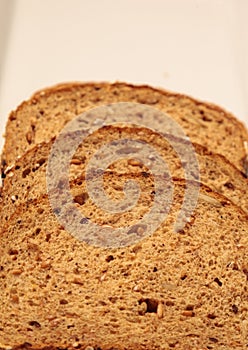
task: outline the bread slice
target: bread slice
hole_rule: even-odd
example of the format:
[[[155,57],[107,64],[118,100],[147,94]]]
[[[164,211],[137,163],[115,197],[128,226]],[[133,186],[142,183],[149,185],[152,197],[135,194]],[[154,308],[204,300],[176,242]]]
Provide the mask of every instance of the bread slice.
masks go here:
[[[174,179],[175,189],[170,213],[161,226],[152,234],[127,247],[114,248],[96,247],[80,241],[65,231],[53,213],[47,195],[23,203],[1,231],[0,278],[0,329],[1,349],[69,349],[106,350],[143,349],[158,350],[175,348],[188,350],[211,349],[225,350],[244,349],[248,343],[248,304],[247,297],[248,263],[247,245],[248,217],[227,199],[205,187],[201,186],[197,207],[190,221],[181,233],[174,233],[173,225],[183,199],[185,188],[184,182]],[[128,218],[138,224],[141,216],[151,207],[153,200],[149,181],[140,175],[139,182],[148,190],[134,211],[133,217],[121,214],[113,219],[101,216],[88,199],[77,206],[99,225],[98,234],[103,224],[118,227],[129,225]],[[119,174],[106,177],[106,191],[112,193],[112,197],[119,199],[122,195],[120,188],[128,177]],[[75,198],[82,185],[73,183],[72,192]],[[82,222],[82,231],[87,226],[87,222]]]
[[[195,100],[187,96],[145,86],[135,86],[130,84],[120,83],[111,84],[107,83],[70,83],[55,86],[36,93],[27,101],[23,103],[14,111],[10,115],[6,130],[6,139],[2,157],[2,169],[12,165],[16,159],[38,143],[49,140],[60,132],[65,124],[83,112],[96,106],[104,105],[116,102],[135,102],[148,105],[165,112],[181,125],[192,141],[203,145],[211,151],[221,154],[231,161],[243,173],[247,167],[246,154],[244,143],[248,141],[247,129],[229,113],[217,106]]]
[[[32,200],[47,192],[47,188],[46,175],[48,160],[55,138],[49,142],[40,144],[30,150],[15,163],[15,166],[7,171],[1,196],[3,209],[0,214],[0,221],[7,222],[18,206],[26,201]],[[120,126],[106,126],[100,129],[87,138],[72,158],[69,179],[71,181],[76,178],[85,178],[85,170],[88,162],[96,152],[106,144],[110,144],[112,141],[131,138],[133,140],[146,142],[149,145],[162,157],[170,172],[171,176],[182,178],[186,177],[182,163],[180,158],[173,147],[165,138],[158,134],[143,128],[136,128],[118,125]],[[200,180],[213,190],[222,194],[241,207],[244,211],[248,213],[248,180],[229,162],[222,156],[211,152],[202,146],[197,144],[193,144],[200,171]],[[153,173],[138,160],[130,158],[124,158],[110,165],[106,172],[116,172],[120,174],[132,174],[136,175]],[[187,141],[175,138],[182,149],[186,149],[187,145]]]

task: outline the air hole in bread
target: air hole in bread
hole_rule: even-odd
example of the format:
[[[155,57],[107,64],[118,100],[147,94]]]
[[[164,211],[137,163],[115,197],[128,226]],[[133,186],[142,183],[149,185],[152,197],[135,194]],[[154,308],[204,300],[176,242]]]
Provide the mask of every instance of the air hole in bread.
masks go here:
[[[56,208],[53,210],[55,215],[58,215],[61,211],[61,209],[60,208]]]
[[[223,185],[227,188],[233,190],[235,189],[234,185],[230,182],[227,182]]]
[[[41,228],[36,228],[35,232],[34,232],[33,236],[37,236],[41,231]]]
[[[218,339],[213,337],[211,337],[208,339],[212,342],[217,343],[218,341]]]
[[[33,327],[40,328],[41,326],[39,322],[35,321],[30,321],[28,324]]]
[[[37,162],[41,167],[45,162],[46,164],[46,158],[42,158],[38,160]]]
[[[32,344],[28,342],[24,342],[22,345],[22,349],[26,349],[27,348],[32,347]],[[19,331],[18,329],[17,331]]]
[[[239,310],[238,311],[238,307],[234,304],[233,303],[232,308],[233,313],[237,314]]]
[[[42,208],[38,208],[37,211],[37,213],[41,215],[44,211],[44,209]]]
[[[22,177],[25,178],[30,174],[31,170],[32,169],[28,168],[24,170],[22,174]]]
[[[208,122],[212,122],[212,119],[203,113],[202,120]],[[201,112],[201,114],[202,114],[202,113]]]
[[[143,299],[143,298],[139,300],[139,305],[144,305],[145,302],[146,306],[146,310],[145,313],[157,313],[157,311],[159,303],[156,299],[149,298]]]
[[[248,269],[244,268],[243,271],[243,272],[246,276],[247,282],[248,280]]]
[[[169,300],[165,302],[165,305],[168,306],[174,306],[175,305],[173,301]]]
[[[88,199],[89,197],[88,193],[84,192],[74,197],[74,202],[78,203],[80,205],[84,205]]]
[[[10,248],[8,252],[9,255],[18,255],[18,251],[19,250],[15,249]]]
[[[222,286],[222,282],[217,278],[215,278],[214,281],[215,282],[221,287]]]
[[[188,304],[190,305],[187,305],[185,309],[189,311],[193,311],[194,309],[194,305]]]
[[[109,262],[113,260],[114,260],[114,256],[112,255],[108,255],[110,256],[107,256],[105,260],[107,261],[105,262]]]
[[[46,240],[45,238],[46,242],[49,242],[51,237],[51,234],[49,233],[46,234]]]
[[[183,276],[181,276],[181,280],[185,280],[187,278],[187,274],[183,274]]]
[[[74,328],[76,326],[73,324],[71,325],[67,325],[67,329]]]
[[[118,298],[116,297],[109,297],[109,301],[114,304],[117,302]]]

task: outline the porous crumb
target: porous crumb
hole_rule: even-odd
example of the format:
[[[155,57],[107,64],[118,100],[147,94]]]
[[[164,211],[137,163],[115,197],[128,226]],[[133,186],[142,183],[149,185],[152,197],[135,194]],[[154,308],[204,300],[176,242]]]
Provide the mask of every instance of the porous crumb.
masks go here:
[[[246,132],[230,114],[216,107],[201,103],[190,98],[145,87],[139,88],[120,83],[112,84],[70,85],[40,92],[11,115],[4,152],[7,163],[3,166],[8,172],[1,194],[0,225],[1,229],[0,300],[0,337],[1,341],[0,348],[8,350],[48,348],[52,346],[61,349],[111,350],[140,349],[160,350],[170,348],[204,350],[229,350],[246,348],[248,335],[247,317],[248,303],[246,299],[248,272],[247,264],[248,226],[248,200],[247,181],[239,171],[222,157],[227,156],[241,170]],[[62,125],[92,106],[130,100],[154,106],[168,114],[184,128],[194,145],[202,183],[193,217],[186,216],[186,224],[181,235],[173,232],[173,225],[181,208],[185,193],[184,169],[188,162],[181,163],[173,147],[160,135],[142,127],[136,128],[123,125],[107,126],[101,118],[95,122],[102,128],[91,135],[78,149],[72,159],[69,175],[71,194],[79,211],[83,214],[79,229],[86,232],[92,221],[98,228],[82,242],[68,232],[58,218],[66,203],[52,211],[47,192],[47,160],[55,139],[49,140],[58,133]],[[152,171],[146,168],[148,163],[152,169],[154,157],[150,156],[147,164],[134,160],[121,159],[110,166],[104,174],[102,165],[92,173],[91,181],[103,174],[105,197],[118,203],[125,198],[124,186],[127,180],[136,181],[140,188],[140,195],[135,206],[125,212],[107,212],[95,204],[89,195],[85,181],[86,164],[99,147],[116,139],[116,134],[120,140],[130,136],[152,145],[165,161],[173,178],[173,198],[170,212],[152,234],[146,235],[151,223],[140,222],[156,203],[156,199],[159,194]],[[130,230],[121,242],[124,246],[104,246],[106,237],[100,236],[104,228],[116,229],[129,226]],[[23,155],[11,169],[6,168],[18,155]],[[63,177],[58,187],[62,195],[66,182]],[[183,150],[188,141],[187,137],[180,141]],[[167,181],[169,175],[162,172],[159,176]],[[121,154],[128,154],[133,149],[126,147]],[[35,137],[46,142],[37,146]],[[197,145],[197,141],[202,142],[210,149]],[[199,124],[203,130],[199,134]],[[193,175],[197,169],[191,169]],[[32,114],[32,118],[25,117]]]

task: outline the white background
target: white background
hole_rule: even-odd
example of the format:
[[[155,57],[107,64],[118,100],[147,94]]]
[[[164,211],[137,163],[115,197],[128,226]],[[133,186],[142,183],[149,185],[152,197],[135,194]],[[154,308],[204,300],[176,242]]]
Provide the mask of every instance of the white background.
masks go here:
[[[189,94],[195,97],[222,105],[248,124],[248,23],[248,0],[0,0],[0,132],[3,133],[8,113],[36,90],[56,83],[74,80],[81,81],[113,81],[117,80],[135,83],[146,83]],[[3,141],[0,136],[0,148]]]

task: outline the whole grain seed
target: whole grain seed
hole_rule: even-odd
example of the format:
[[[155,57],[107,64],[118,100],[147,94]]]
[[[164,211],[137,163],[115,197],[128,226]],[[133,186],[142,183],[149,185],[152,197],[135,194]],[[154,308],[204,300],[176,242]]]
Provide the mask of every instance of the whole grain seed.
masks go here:
[[[15,269],[10,272],[14,275],[19,275],[23,273],[23,270],[21,269]]]
[[[164,307],[163,303],[159,302],[161,303],[158,303],[157,311],[157,315],[159,319],[163,318],[164,316]]]
[[[147,303],[146,302],[142,302],[139,306],[138,310],[140,315],[144,315],[147,311]]]
[[[80,159],[74,158],[71,160],[71,164],[75,165],[79,165],[83,163],[82,162]]]
[[[15,303],[19,303],[19,299],[18,295],[14,294],[13,293],[10,297],[12,302]]]
[[[72,283],[80,285],[84,285],[84,281],[82,279],[78,278],[74,278],[72,281]]]
[[[33,135],[32,131],[29,131],[28,133],[27,131],[26,138],[27,141],[30,145],[33,139]]]
[[[128,159],[128,165],[142,167],[143,164],[138,160],[136,159]]]
[[[188,317],[194,317],[195,315],[195,313],[191,310],[186,310],[182,312],[182,315]]]
[[[47,269],[51,268],[51,262],[49,261],[42,261],[41,265],[40,265],[42,269]]]
[[[206,195],[202,193],[199,193],[199,194],[198,198],[211,204],[217,207],[222,207],[222,203],[213,197],[211,196]]]

